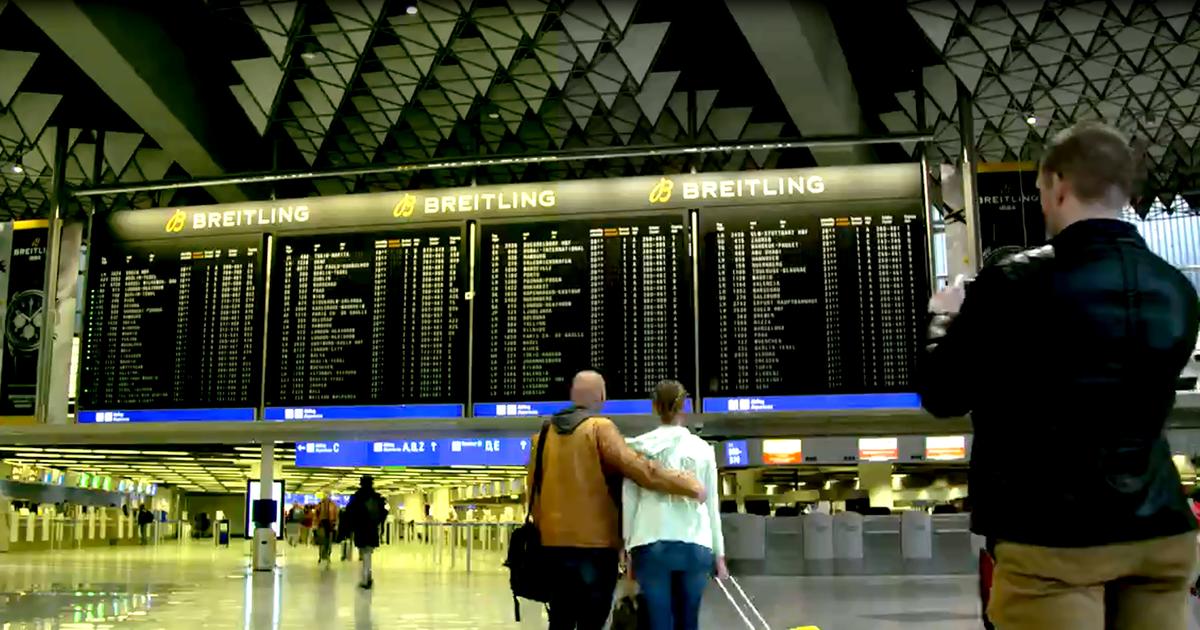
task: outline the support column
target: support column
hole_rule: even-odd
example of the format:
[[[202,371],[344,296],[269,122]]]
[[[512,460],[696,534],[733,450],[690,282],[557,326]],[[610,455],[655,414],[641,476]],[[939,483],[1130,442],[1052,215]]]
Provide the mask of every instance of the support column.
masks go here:
[[[975,142],[973,98],[969,90],[959,83],[958,105],[960,133],[963,149],[961,159],[961,168],[964,202],[964,217],[966,228],[966,248],[968,273],[972,275],[979,270],[982,260],[982,255],[976,183],[977,160]],[[949,281],[953,281],[955,273],[951,268]]]
[[[863,462],[858,465],[859,488],[868,492],[870,507],[894,509],[894,499],[891,479],[893,468],[891,463],[871,462]]]
[[[62,225],[68,196],[66,188],[66,165],[69,148],[69,129],[60,126],[55,129],[56,134],[52,177],[51,200],[48,222],[42,313],[42,334],[39,346],[35,395],[35,414],[37,423],[45,423],[50,416],[51,381],[54,370],[54,344],[57,316],[58,280]]]

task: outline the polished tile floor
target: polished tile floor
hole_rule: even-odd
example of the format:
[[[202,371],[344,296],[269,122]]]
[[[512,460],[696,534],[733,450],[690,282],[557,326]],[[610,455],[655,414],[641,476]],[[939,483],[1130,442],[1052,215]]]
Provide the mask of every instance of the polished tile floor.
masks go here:
[[[374,591],[364,592],[355,587],[357,562],[334,562],[330,569],[316,567],[316,552],[310,548],[285,549],[276,572],[250,572],[247,544],[218,549],[209,544],[173,542],[150,548],[111,548],[45,553],[28,552],[0,554],[0,626],[3,630],[116,628],[309,630],[338,628],[467,629],[545,628],[545,623],[536,605],[523,606],[524,624],[514,623],[506,578],[496,553],[475,552],[470,575],[465,570],[465,558],[436,560],[430,547],[398,545],[377,552]],[[977,630],[975,585],[970,578],[746,578],[742,582],[774,629],[814,624],[825,630]],[[707,595],[702,623],[703,628],[735,629],[743,626],[714,586]]]

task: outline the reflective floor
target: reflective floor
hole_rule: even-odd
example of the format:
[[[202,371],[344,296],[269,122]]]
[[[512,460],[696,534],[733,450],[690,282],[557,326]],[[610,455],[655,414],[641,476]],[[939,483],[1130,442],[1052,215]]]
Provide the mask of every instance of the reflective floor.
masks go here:
[[[545,622],[537,605],[523,604],[524,623],[514,623],[506,576],[495,553],[475,552],[470,575],[464,570],[465,558],[436,562],[430,547],[399,545],[377,552],[374,591],[362,591],[356,587],[357,563],[335,561],[329,569],[317,567],[314,548],[284,549],[276,572],[250,572],[247,544],[238,542],[231,548],[216,549],[209,543],[167,543],[155,548],[110,548],[44,553],[27,552],[0,554],[0,626],[4,629],[199,628],[292,629],[333,628],[478,629],[545,628]],[[816,624],[823,630],[962,630],[978,628],[975,583],[969,578],[747,578],[741,581],[774,629]],[[745,627],[714,586],[706,597],[702,628],[730,629]]]

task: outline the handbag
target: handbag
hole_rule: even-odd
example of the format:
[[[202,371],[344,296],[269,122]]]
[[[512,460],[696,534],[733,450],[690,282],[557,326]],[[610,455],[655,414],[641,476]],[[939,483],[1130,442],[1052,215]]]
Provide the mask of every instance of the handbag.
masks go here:
[[[544,470],[543,463],[543,454],[550,423],[546,421],[540,430],[534,462],[532,486],[529,490],[528,507],[524,523],[512,533],[506,560],[504,564],[510,571],[510,587],[513,595],[514,615],[517,622],[521,621],[518,597],[545,604],[549,602],[553,581],[547,570],[540,532],[532,517],[535,501],[541,489]]]
[[[618,582],[616,598],[610,621],[609,630],[646,630],[651,627],[646,604],[644,600],[640,595],[636,582],[627,577]]]

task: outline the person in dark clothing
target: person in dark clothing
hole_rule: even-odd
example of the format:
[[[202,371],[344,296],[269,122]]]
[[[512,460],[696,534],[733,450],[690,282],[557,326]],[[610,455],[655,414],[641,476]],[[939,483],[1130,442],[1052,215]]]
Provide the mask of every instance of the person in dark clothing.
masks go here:
[[[371,565],[373,550],[380,545],[380,528],[386,517],[386,504],[382,496],[373,487],[373,477],[365,474],[361,479],[359,489],[353,494],[341,517],[341,521],[345,528],[343,535],[351,536],[355,547],[359,550],[362,570],[360,584],[363,589],[369,589],[374,585]]]
[[[139,506],[136,518],[140,536],[140,545],[147,545],[149,540],[149,530],[154,521],[153,514],[144,504]]]
[[[989,613],[996,626],[1005,630],[1041,628],[1102,629],[1108,616],[1114,629],[1183,630],[1188,588],[1196,562],[1196,518],[1190,513],[1163,429],[1175,401],[1175,382],[1196,340],[1200,309],[1196,291],[1179,271],[1150,251],[1132,224],[1118,219],[1133,190],[1134,159],[1128,143],[1116,130],[1095,123],[1079,125],[1054,138],[1040,167],[1039,186],[1051,244],[988,266],[965,288],[956,283],[930,300],[932,318],[920,386],[923,404],[935,416],[971,415],[974,428],[970,481],[973,531],[988,538],[996,561]]]

